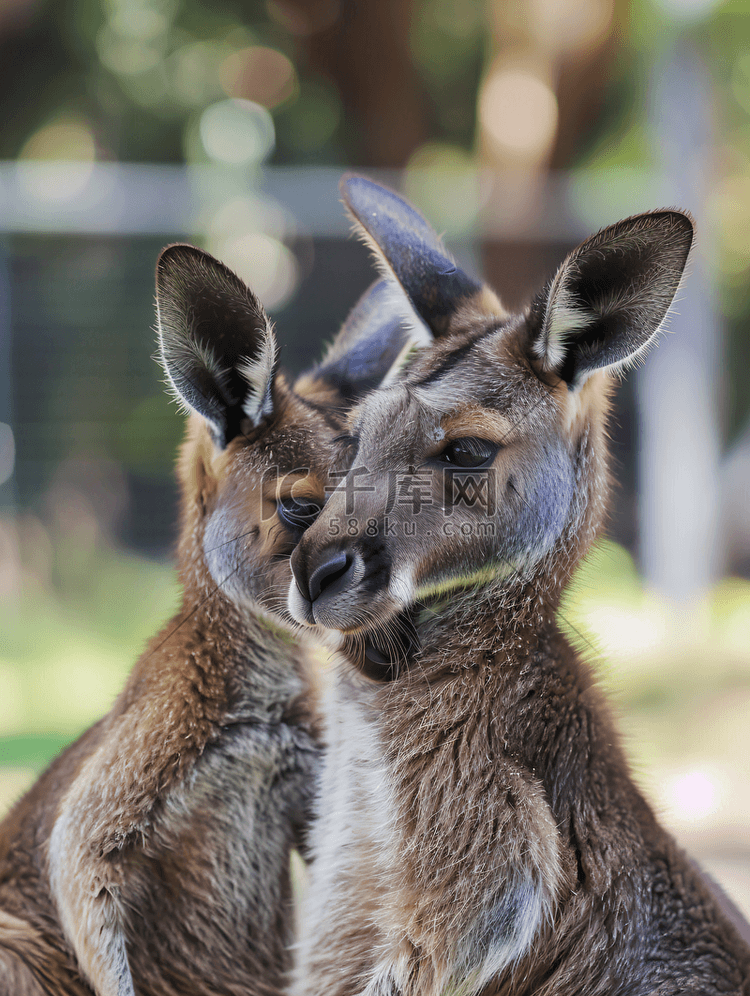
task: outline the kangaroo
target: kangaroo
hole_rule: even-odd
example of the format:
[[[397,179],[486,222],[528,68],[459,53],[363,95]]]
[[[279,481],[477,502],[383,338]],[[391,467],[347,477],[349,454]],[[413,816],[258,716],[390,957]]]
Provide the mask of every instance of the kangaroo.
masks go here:
[[[176,244],[163,251],[156,268],[159,353],[170,390],[191,414],[177,470],[182,494],[177,566],[184,595],[179,612],[150,642],[109,713],[56,759],[0,825],[0,993],[4,996],[188,996],[272,996],[281,992],[288,961],[292,910],[289,862],[292,847],[301,847],[322,751],[310,641],[296,637],[285,607],[291,549],[322,504],[346,404],[379,381],[409,337],[393,308],[390,289],[381,282],[362,298],[320,365],[291,386],[278,370],[275,333],[258,299],[227,267],[199,249]]]
[[[313,839],[313,863],[293,993],[332,996],[647,996],[750,993],[750,952],[738,935],[739,919],[660,825],[630,776],[609,710],[589,667],[556,624],[561,591],[604,523],[609,486],[606,426],[613,378],[655,344],[681,280],[693,240],[692,219],[675,209],[638,215],[600,231],[572,252],[523,314],[506,314],[494,293],[458,268],[425,220],[398,196],[358,176],[342,182],[344,202],[387,277],[400,285],[437,341],[405,360],[399,373],[351,411],[348,424],[351,470],[293,552],[289,612],[302,623],[338,633],[344,659],[326,711],[328,748]]]

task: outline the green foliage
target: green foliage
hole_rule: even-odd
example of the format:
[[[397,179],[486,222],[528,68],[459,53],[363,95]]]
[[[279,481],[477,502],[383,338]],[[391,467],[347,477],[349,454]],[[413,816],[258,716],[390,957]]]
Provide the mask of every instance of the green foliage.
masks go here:
[[[710,696],[723,687],[750,688],[750,651],[745,637],[750,628],[750,582],[735,578],[725,579],[698,604],[684,606],[670,602],[645,588],[632,556],[622,546],[605,539],[596,544],[569,583],[559,613],[560,625],[584,657],[594,663],[606,683],[630,709],[666,708],[701,694]],[[708,668],[702,663],[709,658],[712,664]]]
[[[17,768],[33,768],[39,770],[46,766],[70,741],[69,737],[63,734],[49,733],[32,735],[24,734],[16,736],[0,736],[0,765]]]
[[[340,96],[332,84],[318,77],[308,76],[297,99],[280,108],[275,117],[277,132],[277,161],[313,162],[317,165],[346,161],[339,146],[339,131],[343,123],[343,111]]]
[[[130,409],[115,426],[118,438],[114,441],[112,452],[128,469],[148,477],[162,478],[171,471],[175,460],[175,455],[184,433],[184,420],[178,416],[175,406],[165,394],[158,394],[135,402]]]
[[[418,6],[412,31],[411,45],[413,57],[426,87],[432,120],[431,135],[435,141],[451,142],[468,149],[473,146],[476,116],[476,101],[486,44],[485,5],[478,0],[427,0]]]
[[[0,37],[0,64],[4,64],[6,81],[0,100],[5,125],[0,140],[0,158],[14,158],[22,152],[29,137],[43,127],[71,116],[85,120],[95,138],[99,157],[128,161],[181,162],[185,151],[185,135],[195,115],[227,96],[227,68],[231,57],[253,46],[265,46],[288,55],[293,52],[293,37],[268,18],[264,2],[207,4],[194,0],[70,0],[62,5],[45,0],[37,5],[32,23],[24,28],[21,46],[15,37]],[[338,150],[337,133],[341,124],[340,99],[329,85],[297,66],[300,84],[278,109],[279,146],[283,162],[315,151],[326,160],[326,149]],[[78,159],[81,151],[71,146],[68,155]]]
[[[3,634],[3,647],[0,656],[0,736],[21,737],[14,749],[18,753],[27,741],[35,758],[47,743],[53,754],[59,745],[58,737],[71,738],[107,711],[146,642],[177,608],[177,585],[172,568],[104,546],[83,550],[73,540],[56,545],[52,584],[46,584],[27,575],[21,595],[0,601],[0,630]],[[31,764],[33,758],[25,756],[24,764]]]

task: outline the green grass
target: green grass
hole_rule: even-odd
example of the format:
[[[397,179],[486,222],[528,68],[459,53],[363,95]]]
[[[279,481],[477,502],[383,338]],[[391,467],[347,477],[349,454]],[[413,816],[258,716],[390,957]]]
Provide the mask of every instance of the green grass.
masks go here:
[[[173,568],[108,547],[88,551],[85,557],[63,545],[58,548],[43,580],[29,570],[22,574],[20,590],[0,599],[0,738],[40,738],[33,754],[44,762],[55,753],[61,739],[71,739],[107,711],[148,638],[174,613],[178,604],[178,591]],[[0,763],[17,763],[2,756]],[[48,751],[40,745],[49,743]]]
[[[0,598],[0,811],[5,811],[55,755],[109,709],[149,637],[172,616],[178,607],[179,592],[172,566],[133,555],[104,544],[87,546],[71,538],[49,546],[36,525],[32,544],[21,545],[21,567]]]
[[[39,734],[22,734],[0,738],[0,766],[19,768],[41,769],[70,742],[70,738],[65,734],[45,733]]]

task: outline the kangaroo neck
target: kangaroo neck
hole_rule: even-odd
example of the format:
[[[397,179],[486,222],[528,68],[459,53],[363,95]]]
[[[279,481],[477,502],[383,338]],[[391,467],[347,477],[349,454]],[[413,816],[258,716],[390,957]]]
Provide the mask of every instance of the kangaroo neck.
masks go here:
[[[554,820],[567,842],[574,825],[585,821],[584,813],[589,805],[609,827],[628,824],[631,836],[620,843],[623,849],[633,848],[643,832],[655,833],[653,816],[630,779],[607,704],[598,690],[590,667],[581,660],[556,623],[554,602],[539,595],[539,587],[529,583],[513,587],[489,586],[461,597],[451,596],[427,607],[432,613],[416,620],[420,648],[401,675],[375,693],[381,736],[389,759],[394,768],[394,782],[406,790],[414,772],[401,770],[407,759],[421,756],[462,731],[462,741],[476,754],[478,769],[490,759],[494,765],[509,766],[543,793]],[[599,853],[586,873],[601,889],[606,888],[613,870]],[[574,839],[571,854],[578,845]]]
[[[471,667],[470,657],[480,649],[492,652],[507,652],[513,655],[529,643],[536,643],[543,632],[555,630],[555,603],[533,578],[503,578],[482,585],[455,590],[444,596],[426,602],[418,608],[416,625],[420,636],[421,653],[425,657],[443,656],[446,649],[462,658],[462,667]]]
[[[556,601],[532,579],[515,578],[462,586],[415,603],[379,630],[371,632],[364,637],[347,640],[344,648],[354,666],[370,679],[380,683],[389,683],[397,679],[418,680],[418,675],[430,679],[442,674],[481,669],[489,660],[522,660],[546,635],[558,634],[555,619]]]
[[[257,606],[238,607],[219,591],[213,591],[208,598],[185,597],[179,611],[154,638],[133,669],[116,707],[118,712],[128,709],[149,690],[179,687],[187,710],[199,715],[209,715],[216,726],[231,722],[251,721],[276,723],[289,720],[309,723],[316,693],[312,691],[307,649],[279,618]]]

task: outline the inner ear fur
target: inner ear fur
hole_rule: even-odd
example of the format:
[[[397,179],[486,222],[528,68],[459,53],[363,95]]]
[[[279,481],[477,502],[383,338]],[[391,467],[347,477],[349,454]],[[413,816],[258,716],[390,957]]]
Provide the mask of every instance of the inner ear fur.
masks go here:
[[[412,346],[428,346],[432,339],[430,332],[411,307],[404,293],[393,280],[381,280],[374,283],[362,296],[349,314],[341,329],[328,348],[322,361],[310,373],[303,376],[294,388],[299,389],[300,382],[308,391],[319,381],[334,389],[339,397],[348,402],[354,401],[379,385],[405,349]]]
[[[694,226],[688,214],[675,210],[660,210],[628,218],[599,232],[570,253],[543,292],[535,299],[530,308],[531,350],[544,372],[553,372],[575,389],[596,369],[621,370],[635,362],[653,343],[666,318],[680,284],[693,242]]]
[[[240,432],[243,420],[248,419],[255,426],[272,411],[271,386],[276,367],[276,343],[271,324],[259,300],[231,270],[206,252],[188,245],[171,245],[163,251],[157,263],[156,285],[159,355],[175,398],[207,420],[217,445],[224,446]]]

